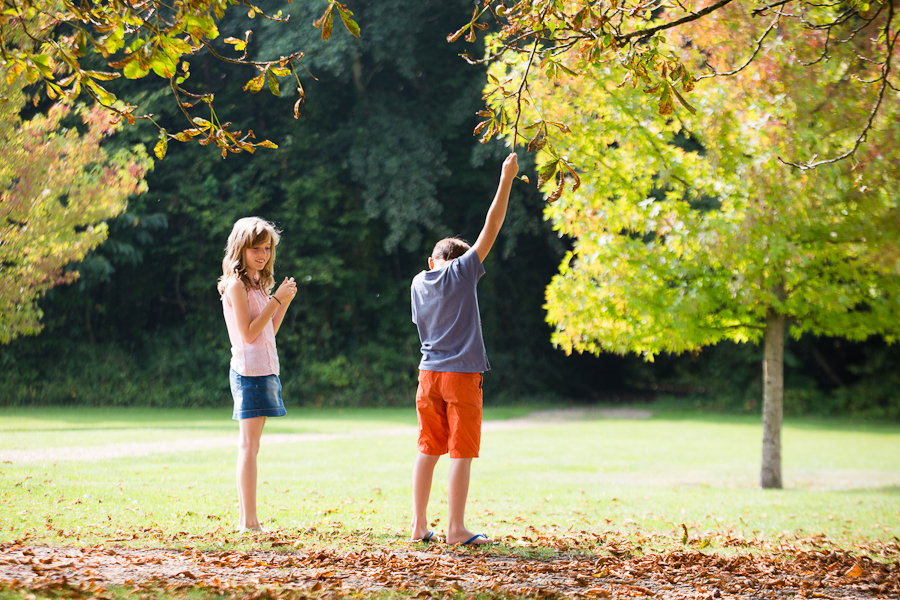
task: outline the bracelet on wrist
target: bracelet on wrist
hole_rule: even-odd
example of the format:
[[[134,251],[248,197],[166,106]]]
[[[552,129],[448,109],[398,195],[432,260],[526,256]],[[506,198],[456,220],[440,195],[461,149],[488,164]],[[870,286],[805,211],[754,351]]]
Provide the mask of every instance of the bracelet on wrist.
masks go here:
[[[277,301],[279,305],[283,305],[282,304],[278,298],[274,296],[273,296],[270,298],[276,300],[276,303]]]

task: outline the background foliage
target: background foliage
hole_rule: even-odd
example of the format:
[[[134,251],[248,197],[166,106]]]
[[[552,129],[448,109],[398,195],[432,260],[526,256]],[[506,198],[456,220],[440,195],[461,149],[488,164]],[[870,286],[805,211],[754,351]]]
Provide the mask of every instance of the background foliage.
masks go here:
[[[307,23],[318,17],[328,3],[293,3],[290,27],[229,12],[220,26],[222,37],[242,38],[252,28],[251,59],[266,60],[297,46],[307,50],[306,64],[318,80],[307,85],[300,119],[294,120],[291,108],[300,97],[284,88],[280,97],[241,91],[254,69],[223,64],[202,54],[191,59],[191,83],[202,92],[215,93],[219,116],[280,144],[278,149],[222,158],[214,148],[170,142],[167,155],[146,178],[150,191],[132,199],[126,213],[108,222],[109,240],[71,269],[82,274],[73,285],[51,290],[43,300],[45,332],[0,348],[0,403],[7,405],[62,404],[217,406],[230,402],[227,386],[228,344],[215,285],[227,233],[236,218],[253,214],[273,220],[285,231],[275,274],[295,276],[300,290],[278,337],[287,404],[381,406],[411,403],[419,352],[416,332],[409,316],[409,283],[440,236],[458,234],[473,241],[482,224],[506,150],[496,142],[481,145],[470,133],[476,124],[485,72],[462,61],[444,38],[466,17],[470,2],[349,2],[363,33],[358,40],[338,26],[326,44]],[[487,402],[532,396],[580,400],[649,398],[661,393],[685,396],[708,407],[755,411],[752,388],[759,385],[759,349],[752,345],[721,345],[695,356],[661,357],[651,366],[638,358],[566,356],[550,345],[550,330],[544,322],[544,289],[570,245],[542,220],[543,197],[532,187],[516,182],[506,223],[479,288],[484,331],[493,370],[486,380]],[[860,412],[898,417],[897,350],[876,340],[854,343],[807,336],[788,342],[786,411]],[[164,127],[180,118],[165,91],[149,80],[107,82],[113,92],[135,94]],[[156,138],[156,128],[138,123],[109,140],[110,152]],[[284,7],[265,1],[260,8],[273,12]]]

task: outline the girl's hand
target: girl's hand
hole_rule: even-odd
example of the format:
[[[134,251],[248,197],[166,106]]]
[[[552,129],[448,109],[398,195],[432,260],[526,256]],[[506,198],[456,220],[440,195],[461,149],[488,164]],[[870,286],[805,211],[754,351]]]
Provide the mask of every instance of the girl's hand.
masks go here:
[[[287,278],[287,276],[275,292],[274,297],[284,305],[290,303],[296,295],[297,288],[296,283],[293,278]]]

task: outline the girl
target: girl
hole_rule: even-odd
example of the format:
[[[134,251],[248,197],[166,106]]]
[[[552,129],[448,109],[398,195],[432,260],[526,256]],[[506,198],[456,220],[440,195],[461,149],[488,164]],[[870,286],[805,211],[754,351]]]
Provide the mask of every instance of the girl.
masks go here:
[[[257,457],[261,435],[267,417],[285,416],[286,412],[282,401],[278,359],[275,338],[287,309],[296,293],[294,278],[286,278],[273,295],[268,295],[274,285],[273,268],[279,235],[273,224],[255,217],[247,217],[236,221],[229,237],[223,262],[223,274],[217,282],[231,345],[230,385],[234,401],[233,419],[239,421],[238,455],[236,472],[240,512],[238,527],[240,532],[257,531],[265,532],[258,519],[256,509]]]

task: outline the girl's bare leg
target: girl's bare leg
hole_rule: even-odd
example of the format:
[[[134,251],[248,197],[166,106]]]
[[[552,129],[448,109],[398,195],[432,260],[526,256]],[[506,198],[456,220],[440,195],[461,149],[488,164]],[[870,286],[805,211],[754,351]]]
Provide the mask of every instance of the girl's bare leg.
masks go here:
[[[429,532],[426,512],[432,484],[434,470],[440,456],[428,455],[419,452],[414,465],[412,485],[413,489],[413,515],[411,527],[411,540],[422,540]]]
[[[246,529],[258,531],[262,529],[257,516],[256,498],[257,478],[257,459],[262,431],[267,417],[258,417],[239,420],[240,431],[239,432],[236,474],[240,513],[238,526],[241,530]]]

